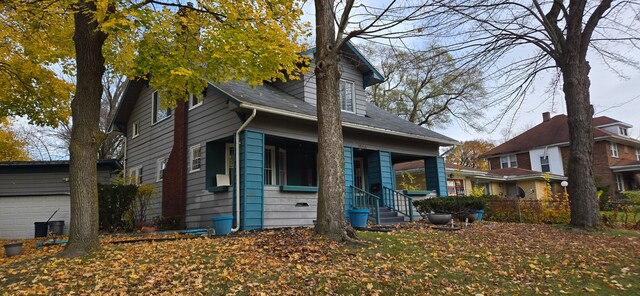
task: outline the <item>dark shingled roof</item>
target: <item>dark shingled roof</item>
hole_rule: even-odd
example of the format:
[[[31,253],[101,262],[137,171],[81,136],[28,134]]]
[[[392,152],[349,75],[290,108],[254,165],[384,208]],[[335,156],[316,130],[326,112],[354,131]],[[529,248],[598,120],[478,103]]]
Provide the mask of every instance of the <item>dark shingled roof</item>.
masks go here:
[[[566,115],[562,114],[555,116],[549,120],[541,123],[500,145],[493,148],[482,155],[482,157],[488,157],[503,154],[528,150],[535,147],[542,147],[556,144],[569,142],[569,135],[567,119]],[[612,136],[613,134],[596,126],[609,123],[613,120],[613,122],[619,122],[610,118],[606,117],[597,117],[593,119],[593,134],[594,138],[606,136]]]
[[[226,83],[214,84],[214,86],[241,102],[268,107],[309,116],[316,116],[316,107],[292,96],[272,85],[268,83],[258,86],[252,87],[245,82],[231,81]],[[366,116],[361,116],[346,112],[342,112],[342,118],[343,122],[381,129],[404,133],[441,140],[442,143],[449,144],[457,143],[456,140],[419,126],[415,124],[400,118],[377,107],[372,104],[366,103],[367,112]]]

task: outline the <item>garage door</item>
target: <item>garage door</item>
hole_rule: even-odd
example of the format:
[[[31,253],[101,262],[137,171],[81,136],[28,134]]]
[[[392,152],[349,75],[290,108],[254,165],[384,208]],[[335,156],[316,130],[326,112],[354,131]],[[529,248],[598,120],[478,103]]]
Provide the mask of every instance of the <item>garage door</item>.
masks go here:
[[[55,195],[53,196],[31,196],[9,197],[0,197],[0,238],[6,239],[9,238],[34,238],[34,222],[44,222],[52,215],[55,210],[59,208],[59,210],[51,221],[64,220],[65,222],[64,234],[68,234],[68,230],[70,218],[70,201],[68,195]]]

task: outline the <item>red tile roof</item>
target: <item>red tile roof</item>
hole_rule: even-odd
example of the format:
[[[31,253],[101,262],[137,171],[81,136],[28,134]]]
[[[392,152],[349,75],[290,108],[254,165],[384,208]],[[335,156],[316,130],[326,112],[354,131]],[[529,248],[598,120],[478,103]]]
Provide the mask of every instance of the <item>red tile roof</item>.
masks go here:
[[[567,115],[561,114],[553,117],[549,120],[541,123],[500,145],[495,147],[482,155],[482,157],[487,157],[497,155],[529,150],[535,147],[542,147],[555,144],[565,143],[569,142],[569,135],[567,119]],[[603,129],[594,126],[601,125],[611,121],[619,122],[611,118],[602,116],[593,119],[594,124],[593,133],[594,138],[613,135],[613,134]]]
[[[619,121],[606,116],[599,116],[601,117],[597,117],[593,118],[593,124],[594,126],[598,126],[616,123],[621,122]]]

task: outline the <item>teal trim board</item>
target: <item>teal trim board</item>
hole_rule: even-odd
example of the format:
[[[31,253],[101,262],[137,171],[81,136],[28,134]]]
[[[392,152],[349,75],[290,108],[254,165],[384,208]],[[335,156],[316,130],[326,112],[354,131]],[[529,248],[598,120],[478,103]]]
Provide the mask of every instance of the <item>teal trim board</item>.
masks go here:
[[[345,219],[348,218],[348,211],[352,205],[352,191],[351,187],[354,183],[354,178],[353,147],[344,146],[344,161],[345,189]]]
[[[241,219],[241,229],[246,230],[259,229],[263,227],[264,221],[264,133],[246,130],[241,134],[240,157],[240,171]]]
[[[394,189],[393,176],[394,172],[391,159],[391,152],[381,151],[380,150],[379,155],[380,162],[381,186],[389,188]],[[395,206],[393,198],[389,196],[384,197],[380,196],[383,200],[387,200],[390,204],[386,206],[394,207]]]
[[[426,185],[427,191],[435,190],[438,196],[446,196],[447,194],[446,175],[444,157],[425,157],[424,161],[425,163],[425,169]]]

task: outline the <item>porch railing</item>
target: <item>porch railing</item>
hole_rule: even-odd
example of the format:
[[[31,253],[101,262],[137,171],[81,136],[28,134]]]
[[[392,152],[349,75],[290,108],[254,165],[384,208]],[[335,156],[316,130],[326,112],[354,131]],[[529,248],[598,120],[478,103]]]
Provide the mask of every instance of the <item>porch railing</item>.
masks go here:
[[[413,221],[413,199],[410,197],[400,192],[394,190],[383,185],[383,194],[382,194],[385,206],[401,214],[409,217],[410,221]]]
[[[352,207],[362,209],[369,209],[371,216],[376,220],[376,224],[380,224],[380,211],[379,206],[380,202],[380,198],[377,196],[352,185],[350,187],[352,194]]]

